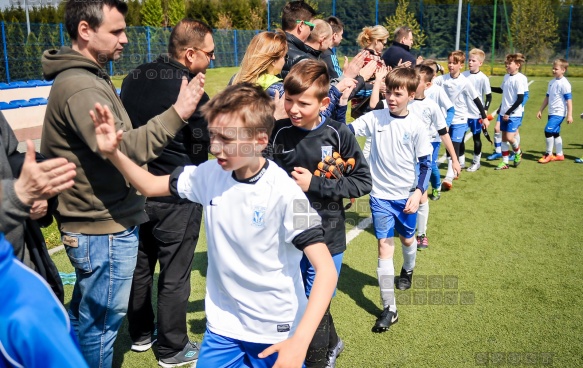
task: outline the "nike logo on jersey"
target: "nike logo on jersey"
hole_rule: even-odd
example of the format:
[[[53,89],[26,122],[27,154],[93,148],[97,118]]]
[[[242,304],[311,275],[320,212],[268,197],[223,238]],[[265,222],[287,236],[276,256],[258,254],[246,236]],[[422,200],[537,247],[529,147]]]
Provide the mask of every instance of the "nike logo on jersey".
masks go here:
[[[210,206],[216,206],[220,204],[220,197],[215,197],[210,200]]]
[[[286,154],[284,153],[289,153],[295,151],[295,149],[290,149],[292,150],[282,150],[282,153]]]

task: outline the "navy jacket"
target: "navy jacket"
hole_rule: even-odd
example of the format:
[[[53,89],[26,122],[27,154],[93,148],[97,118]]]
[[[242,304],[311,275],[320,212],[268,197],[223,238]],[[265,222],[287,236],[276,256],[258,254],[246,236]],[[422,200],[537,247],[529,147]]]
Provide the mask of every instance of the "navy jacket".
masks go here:
[[[401,43],[393,41],[392,45],[386,50],[382,56],[382,58],[387,66],[394,68],[398,65],[400,60],[402,62],[411,61],[412,65],[410,66],[414,67],[416,63],[416,58],[410,51],[410,47]]]

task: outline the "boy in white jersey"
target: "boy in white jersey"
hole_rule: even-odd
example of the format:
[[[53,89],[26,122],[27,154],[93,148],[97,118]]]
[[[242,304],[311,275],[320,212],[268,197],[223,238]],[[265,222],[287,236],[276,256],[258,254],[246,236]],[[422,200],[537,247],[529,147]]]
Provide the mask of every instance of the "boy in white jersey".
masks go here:
[[[423,122],[433,148],[433,152],[431,158],[432,172],[437,163],[438,155],[441,141],[443,142],[453,161],[453,169],[456,175],[460,172],[461,168],[448,132],[445,119],[437,103],[425,96],[425,91],[431,87],[435,71],[427,65],[417,65],[415,68],[419,75],[420,80],[415,95],[415,99],[408,104],[408,111],[418,117]],[[426,191],[421,199],[417,217],[417,250],[420,251],[428,248],[427,228],[429,209],[428,195]]]
[[[546,95],[537,114],[537,118],[541,119],[543,110],[548,106],[548,121],[545,128],[546,146],[546,152],[542,158],[537,161],[543,164],[553,161],[563,161],[564,157],[562,147],[562,139],[560,136],[560,126],[566,115],[568,124],[573,123],[572,108],[572,99],[571,86],[567,79],[564,75],[568,67],[568,62],[564,59],[558,59],[554,61],[552,71],[555,78],[549,82]],[[553,144],[555,147],[556,155],[552,155],[553,149]]]
[[[394,292],[394,267],[393,262],[394,246],[394,228],[398,231],[402,247],[404,260],[397,286],[401,291],[410,288],[416,257],[417,244],[415,240],[415,229],[417,212],[422,195],[427,189],[431,167],[430,158],[433,151],[425,125],[414,115],[409,113],[407,106],[414,98],[419,81],[419,77],[413,68],[398,68],[387,74],[385,98],[388,104],[388,109],[375,110],[358,118],[349,127],[358,136],[372,137],[369,161],[373,184],[370,196],[370,204],[375,232],[378,242],[378,266],[377,270],[383,310],[372,329],[373,332],[383,332],[388,330],[390,326],[398,321],[398,317]],[[415,174],[417,161],[419,162],[419,175]]]
[[[515,139],[516,133],[522,121],[522,117],[524,109],[523,104],[526,87],[523,76],[519,71],[525,60],[522,54],[507,54],[505,62],[507,73],[504,77],[503,84],[499,87],[492,87],[491,90],[496,93],[502,93],[502,102],[499,111],[498,119],[500,123],[500,130],[502,134],[502,143],[501,147],[502,155],[502,161],[494,170],[504,170],[509,168],[509,149],[511,145],[515,154],[514,161],[515,168],[522,162],[522,152],[520,148],[519,141]]]
[[[465,133],[468,127],[467,119],[469,115],[468,107],[471,103],[475,104],[482,118],[482,124],[486,129],[489,124],[484,108],[478,94],[469,81],[461,73],[461,68],[465,60],[465,53],[459,50],[450,53],[448,57],[448,64],[449,74],[435,78],[434,83],[443,87],[449,98],[454,103],[455,111],[454,117],[449,132],[458,158],[460,154],[460,146],[464,139]],[[442,185],[442,190],[446,191],[451,189],[454,175],[451,158],[448,159],[448,171]]]
[[[218,158],[196,166],[179,167],[171,176],[155,176],[134,164],[116,148],[122,133],[114,131],[114,123],[109,109],[97,105],[91,114],[95,124],[99,149],[142,194],[149,197],[175,195],[204,205],[208,252],[208,264],[205,306],[207,324],[197,364],[198,368],[235,367],[271,367],[275,364],[301,367],[310,341],[330,301],[337,279],[336,270],[325,244],[319,217],[310,207],[306,196],[288,175],[273,162],[263,158],[261,152],[267,145],[273,122],[274,105],[270,98],[260,87],[243,83],[228,87],[206,104],[202,112],[209,124],[210,150]],[[317,272],[310,299],[305,296],[300,269],[302,254],[306,255]]]
[[[478,94],[480,99],[484,105],[484,111],[488,110],[492,99],[491,90],[489,79],[484,73],[479,70],[485,59],[485,52],[476,48],[469,52],[468,64],[469,70],[462,73],[470,82]],[[469,104],[468,107],[469,112],[468,125],[473,136],[474,148],[474,153],[472,165],[466,170],[469,172],[476,172],[481,166],[480,162],[482,151],[482,145],[481,138],[482,128],[480,112],[474,104]],[[482,100],[485,95],[485,102]]]

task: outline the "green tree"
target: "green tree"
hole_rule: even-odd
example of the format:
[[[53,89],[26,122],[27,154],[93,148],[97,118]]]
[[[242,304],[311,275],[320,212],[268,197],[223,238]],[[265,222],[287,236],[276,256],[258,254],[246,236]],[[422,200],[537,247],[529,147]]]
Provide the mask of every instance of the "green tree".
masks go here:
[[[138,0],[130,0],[127,2],[128,6],[128,12],[126,15],[126,22],[128,26],[140,26],[142,25],[140,12],[142,8],[142,3]]]
[[[210,0],[191,0],[187,3],[186,16],[189,18],[200,20],[208,24],[209,26],[214,27],[216,22],[218,19],[217,4]]]
[[[402,26],[408,26],[412,31],[414,39],[413,49],[418,49],[425,45],[426,36],[415,17],[415,15],[408,10],[409,6],[409,0],[399,0],[396,10],[395,15],[385,19],[385,26],[390,33],[394,32],[395,29]]]
[[[144,26],[161,27],[164,23],[164,15],[161,0],[145,0],[143,4],[140,12],[142,19],[142,25]]]
[[[551,3],[546,0],[512,0],[513,9],[511,15],[510,26],[513,37],[513,45],[516,51],[523,53],[528,60],[537,62],[542,61],[546,62],[554,53],[553,47],[558,41],[558,21]]]
[[[173,27],[181,20],[185,17],[186,11],[185,0],[168,0],[167,11],[166,13],[167,17],[168,23],[167,25]]]

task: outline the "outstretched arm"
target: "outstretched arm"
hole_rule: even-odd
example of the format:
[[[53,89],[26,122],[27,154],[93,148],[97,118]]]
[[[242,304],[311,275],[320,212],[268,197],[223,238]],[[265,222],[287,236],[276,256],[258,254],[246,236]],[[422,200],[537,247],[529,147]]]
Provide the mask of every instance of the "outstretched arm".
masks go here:
[[[123,130],[115,131],[115,122],[112,114],[108,107],[97,103],[95,105],[95,111],[90,111],[90,115],[94,123],[95,128],[97,148],[124,176],[142,195],[149,197],[170,196],[169,183],[169,176],[155,176],[136,164],[132,161],[118,149],[120,143],[122,139]]]

